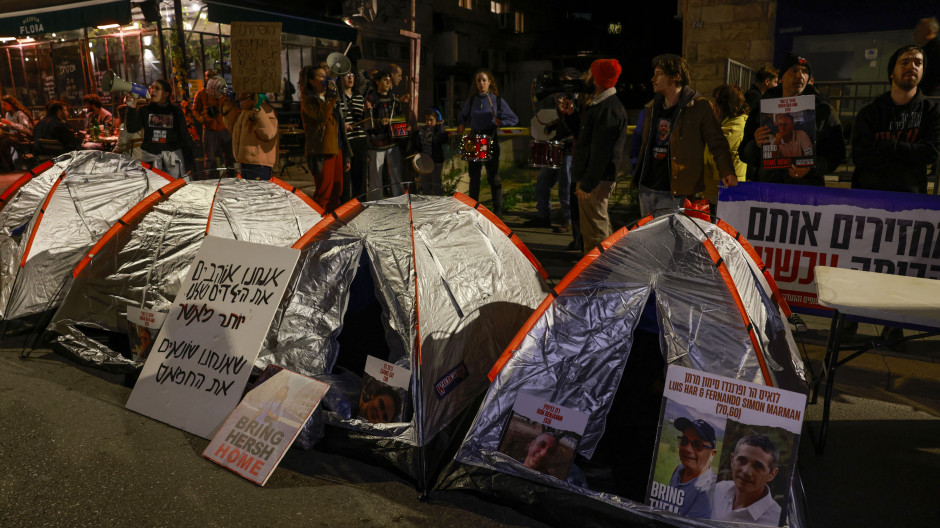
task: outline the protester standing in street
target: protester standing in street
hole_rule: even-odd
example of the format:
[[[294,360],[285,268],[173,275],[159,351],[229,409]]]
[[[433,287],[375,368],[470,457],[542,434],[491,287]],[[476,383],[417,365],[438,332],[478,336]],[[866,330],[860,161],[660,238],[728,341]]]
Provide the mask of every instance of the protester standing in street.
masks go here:
[[[164,79],[159,79],[150,84],[150,102],[139,107],[138,97],[129,94],[127,101],[127,115],[126,128],[129,133],[144,132],[141,147],[142,161],[147,162],[175,177],[180,178],[193,169],[193,143],[181,108],[172,102],[171,84]]]
[[[337,104],[339,100],[339,93],[334,81],[327,81],[326,70],[318,66],[306,66],[300,73],[301,111],[305,133],[305,149],[309,169],[314,177],[316,188],[312,199],[327,212],[336,209],[340,204],[343,185],[343,174],[350,162],[351,154]]]
[[[498,133],[500,127],[515,126],[519,119],[506,102],[500,96],[493,74],[489,70],[481,69],[476,72],[470,98],[464,104],[457,118],[459,125],[456,133],[461,136],[468,125],[472,135],[487,135],[490,139],[491,159],[482,162],[474,161],[469,162],[469,196],[475,200],[479,200],[480,185],[482,170],[486,168],[488,182],[491,188],[494,214],[501,216],[503,212],[502,207],[503,202],[501,181],[498,175],[500,151]]]
[[[594,95],[583,112],[572,164],[572,179],[578,183],[576,191],[584,253],[588,252],[610,236],[611,227],[608,212],[608,202],[616,183],[617,169],[625,146],[628,120],[626,111],[617,96],[615,86],[621,72],[621,66],[616,59],[597,59],[591,66],[591,73],[594,85]]]

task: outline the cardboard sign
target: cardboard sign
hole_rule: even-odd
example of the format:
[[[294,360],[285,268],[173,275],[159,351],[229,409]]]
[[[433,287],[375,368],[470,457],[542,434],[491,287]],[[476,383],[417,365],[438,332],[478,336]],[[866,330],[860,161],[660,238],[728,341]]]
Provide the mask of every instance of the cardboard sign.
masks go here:
[[[659,432],[646,500],[649,505],[687,517],[738,522],[769,526],[781,526],[786,519],[786,509],[807,396],[802,394],[707,373],[670,364],[668,368]],[[746,475],[739,490],[733,476],[739,472]],[[736,509],[731,504],[747,502],[747,506]],[[747,501],[741,499],[753,495],[760,496]]]
[[[818,304],[814,268],[818,265],[935,279],[940,279],[940,242],[936,235],[936,226],[940,224],[940,197],[931,195],[793,185],[745,182],[719,190],[719,217],[741,232],[770,271],[791,309],[805,313],[816,313],[827,309]]]
[[[761,112],[760,123],[771,130],[770,142],[762,146],[762,169],[786,168],[792,166],[809,167],[814,165],[815,140],[815,96],[807,95],[787,98],[761,100]]]
[[[242,22],[234,21],[231,26],[232,87],[237,92],[268,93],[279,93],[281,85],[281,22]]]
[[[260,348],[299,256],[299,250],[257,244],[208,236],[203,242],[192,264],[127,403],[127,408],[205,438],[210,438],[238,403]]]
[[[228,418],[202,454],[206,458],[260,485],[264,485],[329,388],[329,385],[287,370],[282,370],[249,392]]]
[[[519,393],[516,398],[509,423],[503,434],[498,451],[518,460],[527,468],[564,480],[570,468],[579,442],[587,425],[588,414],[572,409],[560,406],[526,393]]]

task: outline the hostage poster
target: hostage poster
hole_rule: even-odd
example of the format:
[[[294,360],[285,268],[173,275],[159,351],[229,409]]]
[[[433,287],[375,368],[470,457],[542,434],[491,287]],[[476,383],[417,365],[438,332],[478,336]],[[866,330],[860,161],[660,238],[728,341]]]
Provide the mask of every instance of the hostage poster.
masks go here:
[[[204,457],[260,485],[264,485],[329,388],[327,384],[287,370],[280,370],[248,393],[235,409],[203,452]]]
[[[513,406],[511,418],[504,432],[498,451],[520,462],[527,468],[562,480],[566,478],[589,417],[587,413],[560,406],[532,395],[520,392],[517,396]]]
[[[814,165],[815,139],[815,95],[801,96],[761,100],[760,124],[771,131],[770,141],[762,145],[762,169],[786,168],[791,166],[806,167]]]
[[[707,373],[671,364],[668,369],[659,430],[646,500],[650,506],[691,518],[738,522],[764,526],[782,526],[786,517],[786,508],[806,403],[806,395]]]

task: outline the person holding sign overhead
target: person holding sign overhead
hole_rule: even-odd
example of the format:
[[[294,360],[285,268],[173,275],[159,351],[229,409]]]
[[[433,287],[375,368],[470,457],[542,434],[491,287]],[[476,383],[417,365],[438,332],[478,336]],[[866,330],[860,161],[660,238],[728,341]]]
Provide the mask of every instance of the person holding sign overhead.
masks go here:
[[[240,164],[240,173],[243,178],[267,180],[271,178],[272,169],[277,156],[278,121],[273,108],[265,101],[259,99],[259,95],[251,92],[239,93],[237,100],[239,107],[237,108],[230,102],[226,100],[222,108],[222,115],[225,125],[231,133],[235,159]]]
[[[482,69],[475,73],[470,97],[464,104],[457,118],[459,125],[456,133],[461,136],[468,124],[473,136],[489,136],[491,157],[484,161],[470,161],[468,165],[469,177],[469,196],[475,200],[479,200],[480,182],[483,168],[486,168],[488,182],[491,188],[493,204],[493,213],[502,216],[502,202],[501,181],[498,173],[500,152],[498,138],[499,127],[511,127],[518,123],[518,118],[506,102],[500,97],[498,87],[490,70]]]
[[[758,182],[825,186],[824,175],[834,171],[845,157],[845,145],[841,122],[832,106],[822,98],[817,90],[809,82],[812,71],[810,63],[806,58],[794,53],[789,53],[780,68],[781,76],[778,86],[768,89],[763,95],[762,100],[788,98],[792,98],[803,95],[815,95],[815,112],[816,146],[812,149],[814,156],[813,165],[798,166],[794,164],[784,168],[762,168],[763,146],[772,144],[775,139],[770,127],[761,125],[761,107],[752,108],[745,125],[744,136],[739,152],[742,160],[750,166],[757,169],[755,178]]]
[[[129,93],[127,98],[126,129],[129,133],[143,132],[143,140],[141,146],[142,161],[150,163],[174,177],[180,178],[193,167],[193,145],[182,109],[172,102],[172,89],[170,83],[164,79],[157,79],[150,85],[150,102],[140,107],[136,96]]]

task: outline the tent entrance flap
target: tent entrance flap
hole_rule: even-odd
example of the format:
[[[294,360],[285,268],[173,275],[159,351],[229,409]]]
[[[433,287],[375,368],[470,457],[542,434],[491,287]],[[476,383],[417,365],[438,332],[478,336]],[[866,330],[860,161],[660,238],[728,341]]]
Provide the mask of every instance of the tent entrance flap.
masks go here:
[[[363,251],[358,264],[356,274],[350,287],[347,307],[343,316],[342,327],[336,339],[339,346],[339,353],[335,364],[359,375],[364,371],[367,355],[384,360],[390,359],[391,349],[387,343],[382,318],[382,306],[376,294],[376,288],[370,269],[368,253]]]

